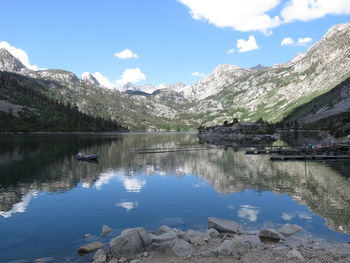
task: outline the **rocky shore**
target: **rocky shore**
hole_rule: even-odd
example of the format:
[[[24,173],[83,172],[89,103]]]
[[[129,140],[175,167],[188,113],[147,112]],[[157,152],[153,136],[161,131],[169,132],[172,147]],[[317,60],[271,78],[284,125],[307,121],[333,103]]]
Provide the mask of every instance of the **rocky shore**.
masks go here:
[[[331,243],[319,238],[310,235],[298,225],[286,224],[277,229],[267,228],[255,231],[246,231],[235,221],[218,218],[208,218],[208,229],[204,231],[189,230],[185,231],[164,225],[160,226],[157,231],[148,231],[141,227],[123,230],[120,235],[112,238],[107,242],[92,242],[80,247],[77,251],[81,258],[80,262],[107,263],[158,263],[199,262],[203,263],[230,262],[318,262],[350,262],[350,244],[342,243]],[[107,226],[103,226],[101,235],[108,237],[114,232]],[[86,234],[84,238],[88,243],[90,235]]]

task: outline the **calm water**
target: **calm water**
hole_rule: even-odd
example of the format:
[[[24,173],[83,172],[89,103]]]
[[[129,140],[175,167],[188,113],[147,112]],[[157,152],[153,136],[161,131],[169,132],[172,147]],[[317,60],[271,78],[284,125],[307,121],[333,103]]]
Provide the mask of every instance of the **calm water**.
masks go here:
[[[31,260],[41,257],[69,258],[75,255],[76,248],[85,242],[81,237],[88,232],[98,236],[104,223],[116,229],[115,234],[125,228],[139,226],[155,230],[161,223],[184,229],[205,229],[209,215],[236,220],[248,228],[257,228],[263,226],[274,226],[288,222],[298,224],[315,235],[335,241],[350,242],[350,210],[350,161],[325,163],[319,162],[270,162],[267,156],[246,156],[243,150],[216,148],[217,149],[150,154],[138,154],[134,149],[187,147],[199,145],[195,134],[125,134],[92,136],[83,135],[41,136],[0,136],[0,262],[21,259]],[[72,157],[76,152],[97,153],[101,155],[99,163],[78,162]]]

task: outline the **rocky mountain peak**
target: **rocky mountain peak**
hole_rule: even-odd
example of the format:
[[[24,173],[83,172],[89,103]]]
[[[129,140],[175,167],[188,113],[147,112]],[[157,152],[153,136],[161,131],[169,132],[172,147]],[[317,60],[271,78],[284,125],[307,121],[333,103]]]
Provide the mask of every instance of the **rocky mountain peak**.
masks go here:
[[[350,31],[350,23],[345,23],[341,24],[337,24],[331,27],[324,36],[323,39],[328,39],[334,36],[338,33],[347,30],[345,31]]]
[[[86,72],[82,74],[82,80],[86,82],[88,82],[94,85],[100,85],[100,84],[96,78],[90,73],[88,72]]]
[[[213,73],[216,75],[218,75],[224,72],[237,70],[242,68],[235,65],[229,64],[222,64],[218,65],[214,70]]]
[[[4,48],[0,48],[0,71],[17,72],[27,69],[20,61],[19,59],[18,59],[14,56],[7,50]]]

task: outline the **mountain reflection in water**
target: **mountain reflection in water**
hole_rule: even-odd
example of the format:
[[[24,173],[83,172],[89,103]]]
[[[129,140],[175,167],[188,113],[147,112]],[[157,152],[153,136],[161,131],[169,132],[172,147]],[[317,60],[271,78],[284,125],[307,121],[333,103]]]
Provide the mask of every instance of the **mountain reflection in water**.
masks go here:
[[[127,194],[142,194],[143,188],[150,186],[147,178],[160,177],[151,184],[164,184],[171,189],[173,181],[167,183],[168,177],[183,178],[189,175],[193,175],[201,179],[190,183],[193,190],[211,187],[224,198],[229,194],[243,192],[250,188],[257,193],[267,191],[277,194],[289,194],[298,204],[308,206],[310,210],[325,219],[329,227],[339,232],[350,233],[350,182],[348,177],[350,165],[345,162],[269,162],[269,156],[259,155],[245,155],[244,151],[231,148],[202,149],[195,151],[170,152],[154,154],[139,154],[133,150],[137,149],[174,148],[198,145],[198,140],[194,134],[124,134],[122,135],[102,135],[90,136],[86,135],[34,136],[1,136],[0,141],[0,215],[5,220],[0,220],[0,227],[6,227],[6,220],[16,214],[25,213],[34,198],[42,193],[59,194],[63,195],[74,189],[86,189],[103,192],[106,186],[115,180],[121,184]],[[257,222],[263,212],[260,207],[250,204],[248,199],[238,204],[227,205],[228,209],[237,212],[237,217],[252,223]],[[140,208],[142,199],[133,199],[126,195],[113,205],[128,213]],[[78,162],[72,157],[78,152],[97,153],[101,156],[99,164]],[[296,218],[306,220],[311,224],[311,214],[299,211],[282,212],[279,220],[290,221]],[[168,217],[162,214],[161,221],[183,225],[183,219],[179,217]],[[78,192],[74,198],[79,198]]]

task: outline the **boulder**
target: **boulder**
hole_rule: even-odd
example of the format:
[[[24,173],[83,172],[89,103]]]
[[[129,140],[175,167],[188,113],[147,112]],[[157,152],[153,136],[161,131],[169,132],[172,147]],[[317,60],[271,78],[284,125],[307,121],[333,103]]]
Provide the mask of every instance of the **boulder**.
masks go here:
[[[104,247],[104,244],[101,242],[94,242],[87,245],[83,246],[79,248],[78,249],[78,253],[80,254],[84,254],[89,253],[96,250],[100,249]]]
[[[286,255],[287,258],[291,259],[295,259],[303,261],[305,260],[301,253],[297,250],[295,249],[293,249],[289,251]]]
[[[233,254],[234,250],[234,244],[233,240],[225,240],[219,245],[221,246],[219,246],[217,251],[219,255],[225,255],[227,256]]]
[[[152,242],[151,236],[147,232],[144,228],[140,227],[136,228],[133,228],[124,230],[121,234],[123,234],[128,233],[132,231],[137,231],[141,238],[143,242],[144,246],[150,245]]]
[[[109,244],[111,248],[112,254],[116,257],[126,257],[131,256],[143,251],[143,241],[140,236],[138,231],[133,230],[135,231],[130,231],[119,236],[111,240]]]
[[[262,245],[262,243],[258,235],[241,235],[234,238],[235,245],[236,244],[248,244],[252,247],[258,247]]]
[[[174,244],[171,250],[172,253],[177,256],[187,256],[194,252],[194,248],[192,245],[185,241],[181,239],[177,239],[174,243]]]
[[[163,225],[159,227],[157,233],[158,234],[168,233],[172,233],[175,232],[173,229],[165,225]]]
[[[185,232],[179,229],[173,228],[174,232],[176,233],[179,238],[183,238],[185,234]]]
[[[108,226],[107,225],[103,225],[101,234],[102,236],[106,235],[112,231],[112,230],[113,229]]]
[[[98,249],[95,254],[93,259],[94,259],[93,263],[105,263],[107,260],[107,255],[106,251],[102,249]]]
[[[212,228],[211,228],[206,231],[207,235],[211,238],[215,238],[219,237],[219,233],[216,229]]]
[[[174,232],[170,233],[165,233],[158,235],[149,234],[149,237],[150,235],[152,241],[155,242],[159,243],[162,242],[169,241],[177,238],[177,234]]]
[[[208,220],[208,229],[213,228],[220,232],[226,232],[237,233],[241,233],[242,231],[242,227],[236,222],[232,220],[223,219],[219,218],[209,217]]]
[[[297,225],[293,224],[287,224],[283,225],[279,230],[278,228],[278,232],[282,233],[285,236],[290,236],[302,230],[303,228]]]
[[[261,231],[260,229],[259,236],[260,238],[269,240],[270,241],[278,241],[282,239],[284,239],[283,238],[282,234],[275,230],[271,229],[262,229]]]

